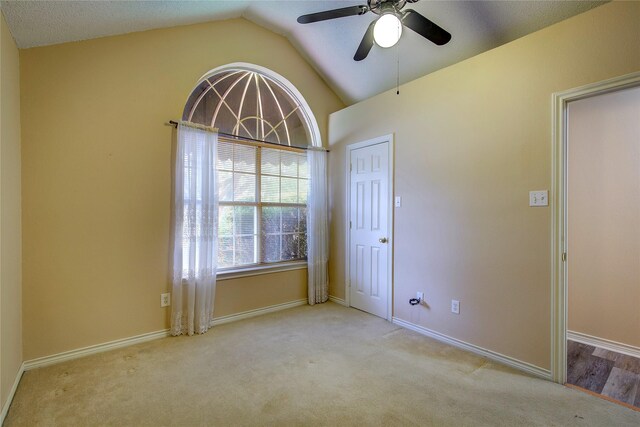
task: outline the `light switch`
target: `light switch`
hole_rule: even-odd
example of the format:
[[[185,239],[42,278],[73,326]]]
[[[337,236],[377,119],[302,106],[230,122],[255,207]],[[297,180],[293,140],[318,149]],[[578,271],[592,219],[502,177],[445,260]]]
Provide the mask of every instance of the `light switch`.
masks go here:
[[[529,191],[529,206],[535,207],[544,206],[549,206],[548,195],[548,190],[542,190],[538,191]]]
[[[395,199],[395,206],[396,208],[400,208],[401,206],[401,196],[396,196]]]
[[[451,312],[455,314],[460,314],[460,301],[458,300],[451,300]]]

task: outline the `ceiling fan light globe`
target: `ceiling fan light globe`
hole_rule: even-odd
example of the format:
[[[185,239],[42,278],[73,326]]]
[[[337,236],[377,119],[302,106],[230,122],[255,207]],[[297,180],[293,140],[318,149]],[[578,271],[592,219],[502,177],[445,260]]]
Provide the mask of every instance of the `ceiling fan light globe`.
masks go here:
[[[375,22],[373,33],[376,44],[381,47],[386,48],[394,46],[400,39],[402,32],[402,24],[399,18],[394,13],[385,13]]]

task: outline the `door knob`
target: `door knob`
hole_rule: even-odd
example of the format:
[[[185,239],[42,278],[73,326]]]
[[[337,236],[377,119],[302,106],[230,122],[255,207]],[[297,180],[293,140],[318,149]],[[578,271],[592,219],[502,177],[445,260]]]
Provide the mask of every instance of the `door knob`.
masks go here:
[[[387,243],[388,241],[389,240],[385,237],[381,237],[383,238],[379,238],[379,242],[382,243]]]

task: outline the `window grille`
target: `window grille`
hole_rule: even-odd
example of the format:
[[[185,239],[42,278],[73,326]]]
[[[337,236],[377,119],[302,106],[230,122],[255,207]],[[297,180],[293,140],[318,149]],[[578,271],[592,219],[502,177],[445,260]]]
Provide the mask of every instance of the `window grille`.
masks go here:
[[[192,93],[187,102],[183,115],[183,120],[218,128],[222,133],[289,146],[306,147],[311,144],[311,137],[302,106],[284,87],[269,77],[255,71],[241,70],[229,70],[218,73],[203,80]]]

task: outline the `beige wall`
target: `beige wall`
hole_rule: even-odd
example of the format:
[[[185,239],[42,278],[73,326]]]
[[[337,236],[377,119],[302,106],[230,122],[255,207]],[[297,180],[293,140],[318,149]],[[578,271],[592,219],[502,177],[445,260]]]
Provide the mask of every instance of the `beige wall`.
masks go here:
[[[216,308],[215,317],[219,317],[286,302],[296,301],[307,298],[307,268],[303,269],[266,274],[259,276],[251,276],[232,279],[226,279],[218,281],[216,295]]]
[[[344,145],[389,133],[395,133],[395,194],[403,197],[401,208],[395,209],[394,316],[479,346],[548,369],[550,365],[550,287],[551,209],[528,207],[528,191],[551,188],[551,93],[640,70],[640,2],[613,2],[402,86],[399,96],[390,91],[330,115],[332,213],[330,279],[332,296],[344,297],[345,190]],[[429,308],[407,304],[417,291],[424,291]],[[449,311],[451,298],[461,301],[461,314],[455,315]]]
[[[22,303],[21,290],[22,272],[21,267],[22,253],[21,230],[21,162],[20,123],[20,72],[18,51],[3,16],[0,16],[0,189],[0,409],[4,405],[22,362]]]
[[[22,113],[23,120],[24,358],[29,359],[168,327],[168,310],[159,306],[159,294],[169,289],[168,271],[169,249],[172,128],[162,123],[180,118],[185,101],[199,78],[212,68],[232,62],[246,62],[264,66],[284,76],[298,88],[314,112],[325,141],[328,114],[345,106],[284,38],[242,19],[238,19],[124,35],[21,51]],[[272,276],[222,282],[216,303],[216,316],[299,299],[306,284],[298,271]],[[255,297],[267,293],[269,298]]]
[[[635,88],[571,102],[568,107],[568,303],[568,326],[569,330],[634,346],[640,347],[640,86]]]

